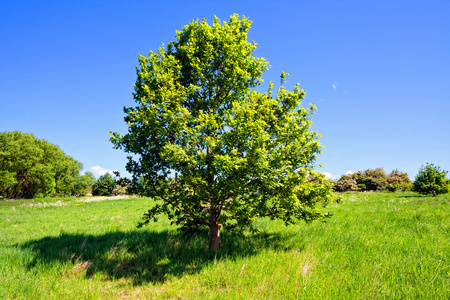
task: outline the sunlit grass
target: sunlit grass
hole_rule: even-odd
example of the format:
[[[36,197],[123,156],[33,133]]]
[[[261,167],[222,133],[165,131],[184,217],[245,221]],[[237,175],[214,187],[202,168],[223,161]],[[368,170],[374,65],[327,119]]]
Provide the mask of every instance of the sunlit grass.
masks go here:
[[[141,229],[135,228],[146,208],[152,204],[152,200],[147,198],[109,199],[102,201],[80,201],[65,199],[62,205],[33,205],[42,201],[9,201],[0,205],[0,299],[125,299],[152,298],[221,299],[225,298],[252,299],[445,299],[450,298],[450,194],[437,197],[425,197],[410,193],[346,193],[342,204],[333,204],[325,209],[334,214],[326,223],[316,222],[287,227],[280,222],[263,219],[255,224],[260,234],[239,236],[222,232],[221,248],[215,253],[208,251],[208,235],[185,236],[177,232],[166,218]]]

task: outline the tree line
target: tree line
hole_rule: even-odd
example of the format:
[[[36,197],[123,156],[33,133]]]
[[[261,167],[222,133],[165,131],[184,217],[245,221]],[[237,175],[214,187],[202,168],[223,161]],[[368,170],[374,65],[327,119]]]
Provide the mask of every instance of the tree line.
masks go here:
[[[450,180],[446,178],[448,172],[433,164],[429,163],[421,167],[414,181],[409,178],[407,173],[402,172],[398,170],[393,170],[388,176],[382,168],[368,169],[364,171],[360,171],[350,174],[342,175],[338,180],[334,181],[334,185],[333,190],[337,192],[356,191],[389,191],[393,192],[398,191],[414,191],[426,195],[436,195],[448,193],[450,190]]]
[[[77,195],[81,196],[87,194],[88,187],[96,181],[93,174],[88,172],[83,175],[79,175],[83,167],[82,163],[67,155],[57,146],[45,140],[38,139],[32,134],[25,134],[18,131],[13,132],[4,132],[0,133],[0,196],[4,198],[38,198],[43,197]]]

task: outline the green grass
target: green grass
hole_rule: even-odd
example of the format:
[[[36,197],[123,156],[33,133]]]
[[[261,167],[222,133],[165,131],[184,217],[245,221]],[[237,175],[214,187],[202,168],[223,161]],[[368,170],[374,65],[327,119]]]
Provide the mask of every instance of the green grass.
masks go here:
[[[221,249],[215,253],[208,252],[208,235],[185,236],[176,231],[165,218],[142,229],[135,228],[146,208],[153,204],[149,198],[109,199],[104,201],[82,202],[69,198],[62,201],[0,201],[0,299],[137,299],[141,298],[232,299],[450,299],[450,194],[436,197],[426,197],[411,193],[358,193],[344,195],[343,203],[330,205],[326,210],[334,214],[326,223],[318,222],[286,227],[281,223],[264,219],[256,223],[261,232],[257,235],[236,236],[222,231]]]

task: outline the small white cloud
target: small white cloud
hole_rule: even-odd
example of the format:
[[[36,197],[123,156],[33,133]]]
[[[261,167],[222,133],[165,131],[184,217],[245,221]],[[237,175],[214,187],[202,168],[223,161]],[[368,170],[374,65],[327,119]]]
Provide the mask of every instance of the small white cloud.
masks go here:
[[[91,167],[90,170],[93,173],[100,176],[105,175],[107,173],[108,173],[113,176],[114,176],[113,172],[117,170],[114,170],[106,169],[102,167],[97,165],[98,166]]]
[[[357,172],[349,170],[346,172],[345,171],[345,175],[349,175]]]
[[[332,86],[333,90],[336,90],[337,88],[336,84],[333,83]]]
[[[322,172],[322,175],[323,173],[326,177],[326,178],[334,180],[338,178],[339,176],[333,174],[328,172]]]

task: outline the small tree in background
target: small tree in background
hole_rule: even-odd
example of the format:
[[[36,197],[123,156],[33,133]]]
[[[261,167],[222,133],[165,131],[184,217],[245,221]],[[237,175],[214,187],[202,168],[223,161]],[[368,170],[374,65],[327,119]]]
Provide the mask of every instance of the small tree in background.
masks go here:
[[[95,196],[110,196],[115,188],[116,182],[109,173],[107,173],[101,176],[100,176],[98,180],[93,184],[92,190],[92,194]]]
[[[128,194],[131,189],[131,180],[125,177],[121,177],[121,175],[119,171],[113,171],[113,173],[115,176],[115,180],[116,184],[114,189],[112,193],[114,195],[124,195]]]
[[[96,181],[94,175],[90,172],[86,172],[85,174],[80,176],[76,181],[74,185],[74,193],[79,196],[86,196],[88,191],[89,186],[92,186]]]
[[[438,166],[434,166],[436,165],[428,163],[424,166],[422,166],[417,175],[413,184],[413,190],[421,194],[428,195],[436,196],[436,195],[448,193],[450,189],[449,181],[446,177],[447,171],[443,170]]]

